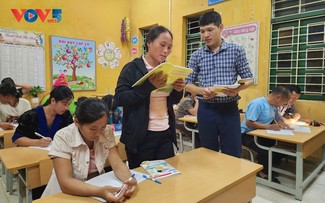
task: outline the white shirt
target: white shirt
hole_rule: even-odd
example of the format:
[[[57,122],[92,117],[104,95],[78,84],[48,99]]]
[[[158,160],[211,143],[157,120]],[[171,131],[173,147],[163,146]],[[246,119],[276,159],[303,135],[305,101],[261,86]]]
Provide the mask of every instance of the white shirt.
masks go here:
[[[13,116],[18,117],[22,115],[25,112],[31,109],[31,105],[29,101],[23,98],[19,98],[19,101],[16,107],[13,107],[8,104],[4,104],[0,103],[0,121],[5,122],[7,121],[8,116]]]
[[[87,145],[84,141],[77,127],[74,123],[60,130],[56,133],[52,142],[52,147],[49,153],[50,158],[58,157],[67,159],[71,160],[73,171],[73,177],[83,181],[87,180],[88,173],[90,161],[90,151]],[[105,164],[109,154],[109,149],[116,146],[115,139],[111,126],[107,125],[106,129],[104,131],[103,135],[101,135],[98,141],[95,141],[94,145],[95,163],[99,173],[101,174],[105,172],[104,170]],[[42,196],[45,196],[55,194],[61,192],[56,176],[54,172],[52,172],[52,175],[46,188]]]

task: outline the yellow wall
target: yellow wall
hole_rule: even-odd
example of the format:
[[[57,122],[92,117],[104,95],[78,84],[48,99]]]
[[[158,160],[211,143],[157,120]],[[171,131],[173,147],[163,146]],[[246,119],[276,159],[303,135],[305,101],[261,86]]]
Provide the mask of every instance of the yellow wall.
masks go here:
[[[53,35],[92,40],[96,40],[96,47],[105,41],[111,41],[115,43],[117,47],[121,49],[122,55],[119,66],[113,70],[109,68],[104,69],[100,64],[96,63],[97,91],[89,91],[75,92],[76,98],[82,95],[89,96],[95,93],[107,93],[109,88],[110,92],[114,92],[118,75],[124,64],[134,58],[130,53],[131,47],[136,47],[139,51],[137,56],[141,55],[141,34],[139,29],[157,24],[165,26],[171,30],[174,35],[174,45],[173,50],[168,60],[173,63],[178,64],[185,65],[185,17],[198,14],[208,10],[214,10],[220,12],[223,18],[223,23],[226,27],[251,22],[259,22],[260,26],[258,74],[258,84],[241,93],[240,108],[246,108],[247,104],[255,98],[266,95],[268,91],[269,47],[270,36],[271,4],[271,0],[227,0],[221,3],[210,6],[208,6],[208,0],[129,0],[109,1],[105,0],[87,1],[81,1],[73,0],[67,1],[49,0],[45,1],[33,0],[7,0],[2,2],[0,23],[0,27],[44,32],[46,41],[46,71],[47,83],[46,87],[49,91],[51,83],[51,74],[49,36]],[[18,23],[13,16],[10,10],[13,8],[61,8],[63,20],[59,23],[53,24],[43,23],[39,21],[32,23],[28,23],[24,21]],[[300,112],[307,117],[325,121],[325,114],[319,113],[321,109],[325,109],[325,102],[298,101],[297,106]],[[131,24],[131,36],[137,36],[140,40],[136,45],[132,45],[130,42],[122,44],[120,40],[120,29],[122,17],[129,17]]]
[[[46,76],[47,80],[46,85],[46,90],[50,92],[51,85],[50,42],[50,35],[62,36],[66,37],[82,39],[93,40],[96,42],[96,47],[105,41],[112,41],[121,49],[122,57],[120,61],[120,66],[113,70],[109,67],[105,69],[97,62],[96,67],[97,91],[75,91],[75,97],[84,96],[90,96],[95,93],[108,93],[108,87],[112,93],[116,85],[117,77],[121,68],[130,58],[130,52],[126,45],[122,44],[120,38],[120,32],[121,22],[124,17],[129,15],[129,0],[109,1],[105,0],[87,1],[70,0],[68,1],[48,0],[44,1],[36,0],[6,0],[1,2],[0,16],[0,27],[5,28],[11,28],[19,30],[25,30],[41,32],[45,33],[45,49],[46,53],[45,57],[46,61]],[[53,8],[62,9],[62,21],[58,23],[42,23],[39,19],[32,23],[28,23],[23,19],[18,23],[11,12],[11,9],[23,9],[25,8],[29,9],[41,8],[39,9]]]

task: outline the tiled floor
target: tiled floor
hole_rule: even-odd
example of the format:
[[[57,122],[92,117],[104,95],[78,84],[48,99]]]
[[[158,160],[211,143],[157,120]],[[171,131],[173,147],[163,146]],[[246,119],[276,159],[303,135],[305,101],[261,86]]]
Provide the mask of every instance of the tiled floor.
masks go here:
[[[307,188],[304,192],[303,201],[295,200],[294,196],[289,194],[284,193],[258,184],[256,190],[256,196],[251,203],[325,203],[325,171],[323,171]],[[2,176],[0,180],[0,203],[18,203],[18,196],[16,187],[17,187],[16,180],[14,186],[14,194],[10,195],[5,191],[5,187],[4,176]],[[292,184],[292,181],[283,177],[278,177],[282,184]],[[189,151],[189,148],[185,147],[185,151]]]

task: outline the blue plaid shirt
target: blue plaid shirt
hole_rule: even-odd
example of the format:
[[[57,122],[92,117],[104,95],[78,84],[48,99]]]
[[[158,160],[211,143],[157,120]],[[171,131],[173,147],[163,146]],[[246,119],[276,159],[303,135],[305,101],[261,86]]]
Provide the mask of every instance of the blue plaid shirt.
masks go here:
[[[193,71],[186,79],[186,84],[194,84],[197,77],[199,80],[199,87],[210,87],[214,85],[231,85],[236,83],[238,75],[242,78],[253,78],[253,75],[249,67],[249,64],[246,57],[245,50],[239,45],[231,43],[226,43],[223,39],[220,49],[215,53],[211,52],[207,46],[205,46],[199,49],[192,54],[189,62],[188,67],[193,69]],[[211,99],[204,101],[210,103],[225,103],[239,100],[240,98],[238,94],[237,96],[233,97],[228,96],[224,97],[215,97]],[[202,97],[198,97],[199,99],[203,99]]]

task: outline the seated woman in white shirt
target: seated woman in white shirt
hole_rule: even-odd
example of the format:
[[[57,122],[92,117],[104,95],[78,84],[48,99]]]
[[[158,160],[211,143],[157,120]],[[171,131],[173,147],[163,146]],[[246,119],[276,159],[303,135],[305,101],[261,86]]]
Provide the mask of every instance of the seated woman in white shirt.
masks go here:
[[[4,84],[0,84],[0,106],[5,105],[8,107],[15,108],[18,106],[19,102],[19,93],[16,89],[16,87],[11,84],[7,83],[2,83]],[[0,128],[4,129],[5,130],[10,130],[14,128],[14,124],[13,126],[12,122],[7,122],[7,117],[5,116],[4,118],[0,118]],[[6,113],[6,108],[0,108],[0,115],[1,115]]]
[[[53,159],[53,163],[55,172],[52,176],[42,196],[52,195],[61,191],[68,194],[82,196],[96,196],[101,197],[110,202],[121,202],[132,195],[135,191],[137,182],[134,178],[130,179],[131,175],[130,171],[122,161],[117,150],[115,140],[111,126],[107,125],[108,113],[108,108],[103,100],[92,98],[88,98],[78,103],[74,118],[74,123],[64,128],[57,132],[52,143],[52,147],[49,156]],[[117,196],[116,193],[120,188],[108,186],[100,187],[95,186],[85,183],[84,181],[96,176],[105,172],[104,167],[107,159],[108,159],[116,177],[125,183],[126,187]]]

